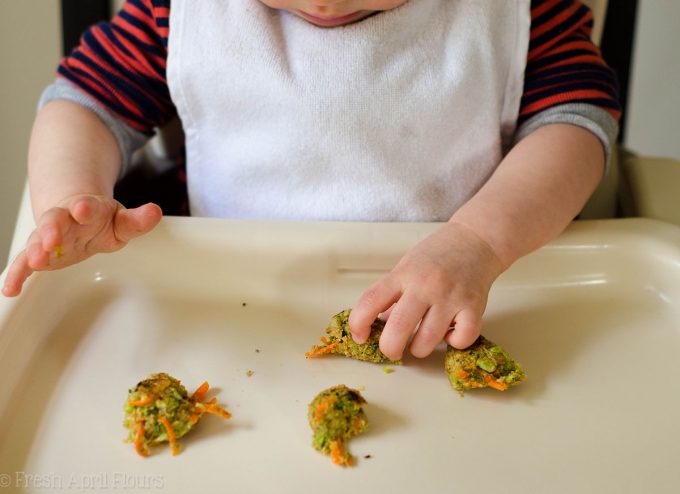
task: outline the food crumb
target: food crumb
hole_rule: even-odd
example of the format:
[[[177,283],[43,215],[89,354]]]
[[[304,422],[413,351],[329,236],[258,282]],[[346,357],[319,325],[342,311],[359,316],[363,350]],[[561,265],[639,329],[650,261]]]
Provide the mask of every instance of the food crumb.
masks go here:
[[[365,391],[366,387],[365,389],[365,386],[361,385],[363,386],[359,386],[357,389],[360,391]]]
[[[383,368],[383,372],[386,374],[390,374],[394,372],[394,371],[395,370],[388,366],[384,366]]]
[[[256,353],[260,353],[261,350],[258,348],[256,348],[255,351]]]
[[[253,376],[254,375],[254,371],[250,370],[247,370],[245,373],[246,376],[249,377]]]
[[[242,306],[245,307],[247,306],[247,303],[246,302],[242,302]]]
[[[365,457],[363,458],[368,459],[372,458],[372,455],[368,454],[363,456]]]
[[[62,245],[59,244],[54,247],[54,254],[57,259],[62,257],[64,255],[64,251]]]

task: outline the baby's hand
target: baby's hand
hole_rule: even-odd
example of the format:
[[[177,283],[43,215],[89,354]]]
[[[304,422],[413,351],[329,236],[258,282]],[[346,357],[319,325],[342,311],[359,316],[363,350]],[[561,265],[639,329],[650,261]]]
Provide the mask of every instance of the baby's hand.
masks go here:
[[[121,249],[128,241],[153,229],[160,221],[162,213],[157,205],[149,203],[134,209],[127,209],[115,200],[104,196],[86,195],[68,197],[57,206],[44,212],[38,220],[37,228],[30,235],[24,250],[18,254],[9,269],[2,291],[5,296],[15,296],[19,294],[24,282],[33,272],[59,269],[79,262],[97,253],[112,252]]]
[[[465,348],[474,342],[480,333],[481,323],[491,285],[503,270],[502,264],[490,246],[469,228],[461,224],[450,222],[416,246],[404,256],[390,273],[374,284],[362,295],[350,314],[349,323],[353,337],[360,344],[369,336],[371,323],[380,313],[390,310],[380,341],[380,349],[389,358],[395,360],[400,359],[409,340],[418,327],[410,347],[411,353],[417,357],[426,357],[444,338],[451,345],[458,348]]]

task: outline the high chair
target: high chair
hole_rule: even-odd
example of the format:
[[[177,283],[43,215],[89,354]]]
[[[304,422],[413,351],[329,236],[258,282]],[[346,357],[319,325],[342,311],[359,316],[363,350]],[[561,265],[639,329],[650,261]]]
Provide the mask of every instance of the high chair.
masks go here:
[[[656,219],[680,225],[680,161],[658,157],[639,156],[617,145],[613,150],[609,170],[602,182],[584,208],[579,217],[585,219],[608,218],[637,216]],[[593,39],[598,45],[601,39],[609,0],[581,0],[593,10],[594,20]]]

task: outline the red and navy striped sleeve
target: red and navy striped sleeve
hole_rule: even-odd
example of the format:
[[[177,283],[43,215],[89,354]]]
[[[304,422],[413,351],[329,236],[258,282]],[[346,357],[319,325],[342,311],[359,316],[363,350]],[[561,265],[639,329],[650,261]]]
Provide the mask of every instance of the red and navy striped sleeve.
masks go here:
[[[65,78],[95,99],[105,108],[135,130],[148,134],[177,114],[167,87],[166,70],[170,0],[127,0],[122,9],[110,22],[97,24],[86,31],[81,40],[81,45],[62,61],[58,70],[60,76]],[[519,124],[544,110],[568,103],[584,103],[602,108],[618,120],[621,110],[618,101],[618,87],[614,73],[604,62],[598,49],[590,39],[593,20],[591,11],[577,0],[531,0],[532,20],[524,88],[519,117]]]
[[[616,120],[620,119],[621,111],[618,98],[618,84],[615,74],[605,63],[598,48],[591,40],[591,32],[593,25],[592,11],[577,0],[532,0],[531,5],[532,24],[523,95],[521,102],[519,120],[520,124],[540,112],[559,105],[575,103],[588,104],[601,108],[607,112]]]
[[[91,27],[82,36],[80,46],[60,63],[58,75],[68,80],[134,129],[149,135],[153,133],[153,128],[164,124],[177,113],[171,100],[166,78],[169,7],[169,0],[127,0],[118,14],[109,22],[102,22]]]

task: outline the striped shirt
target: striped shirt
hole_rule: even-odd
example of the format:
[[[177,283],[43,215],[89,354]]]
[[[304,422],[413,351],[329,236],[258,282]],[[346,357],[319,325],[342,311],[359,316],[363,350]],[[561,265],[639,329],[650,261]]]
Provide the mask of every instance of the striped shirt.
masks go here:
[[[58,74],[75,85],[134,130],[150,136],[155,128],[161,126],[177,114],[170,97],[166,76],[167,51],[169,31],[170,0],[127,0],[118,14],[110,21],[94,25],[83,34],[81,45],[59,63]],[[602,58],[599,50],[590,38],[593,20],[591,11],[577,0],[531,0],[531,28],[524,89],[519,116],[519,125],[543,111],[567,104],[584,104],[594,106],[607,112],[615,120],[619,119],[621,111],[618,101],[618,89],[615,75]]]

